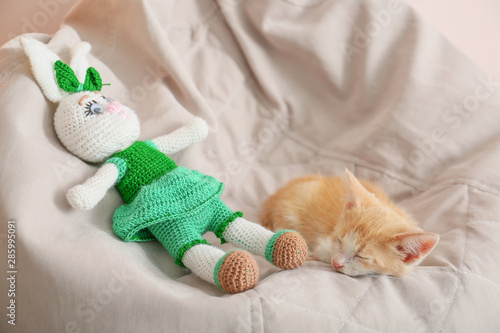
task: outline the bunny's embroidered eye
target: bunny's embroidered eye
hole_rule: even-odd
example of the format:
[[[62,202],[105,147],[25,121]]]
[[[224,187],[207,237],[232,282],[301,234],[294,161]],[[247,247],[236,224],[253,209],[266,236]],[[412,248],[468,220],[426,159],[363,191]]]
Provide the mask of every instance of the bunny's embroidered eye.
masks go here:
[[[86,106],[85,116],[96,115],[100,114],[104,112],[104,108],[98,103],[94,100],[91,100],[93,101],[87,103]]]

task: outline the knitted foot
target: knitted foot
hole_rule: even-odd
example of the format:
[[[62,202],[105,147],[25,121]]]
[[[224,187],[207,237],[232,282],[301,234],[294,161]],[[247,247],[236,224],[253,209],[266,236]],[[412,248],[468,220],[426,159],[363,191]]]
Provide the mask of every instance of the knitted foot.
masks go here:
[[[221,258],[215,268],[214,275],[215,283],[224,290],[229,293],[237,293],[245,291],[254,287],[257,282],[259,273],[257,264],[254,259],[249,253],[240,250],[236,250],[227,253],[224,257]]]
[[[266,259],[278,267],[284,269],[293,269],[301,266],[305,260],[308,252],[307,244],[300,234],[292,230],[283,230],[276,233],[270,240],[266,248]]]

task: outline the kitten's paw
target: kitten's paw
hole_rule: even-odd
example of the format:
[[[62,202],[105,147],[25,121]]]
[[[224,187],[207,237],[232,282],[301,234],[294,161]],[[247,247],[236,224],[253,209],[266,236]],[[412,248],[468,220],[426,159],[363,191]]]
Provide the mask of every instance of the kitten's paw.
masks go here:
[[[247,252],[239,250],[235,250],[227,253],[220,261],[220,265],[216,268],[215,277],[216,284],[228,293],[237,293],[245,291],[254,287],[258,280],[259,273],[257,264],[252,256]]]
[[[269,242],[266,249],[266,259],[278,267],[284,269],[292,269],[300,267],[303,264],[307,257],[308,251],[307,244],[301,235],[292,230],[282,230],[274,235]]]

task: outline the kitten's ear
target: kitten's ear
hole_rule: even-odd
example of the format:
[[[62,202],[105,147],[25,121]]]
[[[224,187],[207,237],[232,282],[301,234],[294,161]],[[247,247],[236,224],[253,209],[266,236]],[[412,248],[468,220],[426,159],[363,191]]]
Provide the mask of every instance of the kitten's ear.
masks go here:
[[[346,169],[345,174],[345,180],[348,193],[345,207],[347,210],[359,207],[363,205],[363,204],[367,205],[377,203],[379,202],[377,198],[362,185],[359,181],[350,171]]]
[[[396,235],[393,239],[392,243],[395,247],[398,252],[402,255],[402,261],[406,264],[416,265],[422,261],[430,252],[437,244],[439,240],[439,235],[434,233],[426,232],[420,232],[416,233],[408,233]]]

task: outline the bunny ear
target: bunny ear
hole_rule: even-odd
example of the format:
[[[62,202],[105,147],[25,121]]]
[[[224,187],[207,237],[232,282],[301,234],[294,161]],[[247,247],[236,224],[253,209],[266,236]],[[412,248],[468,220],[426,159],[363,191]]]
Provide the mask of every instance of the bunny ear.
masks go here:
[[[73,69],[78,80],[81,82],[85,81],[86,72],[89,65],[87,60],[87,56],[91,49],[91,45],[86,42],[81,42],[74,46],[71,50],[71,58],[70,67]]]
[[[65,95],[58,86],[54,73],[54,63],[61,59],[58,56],[47,48],[46,45],[32,38],[23,37],[20,40],[26,54],[30,61],[33,74],[44,94],[49,100],[56,103],[61,101]]]

